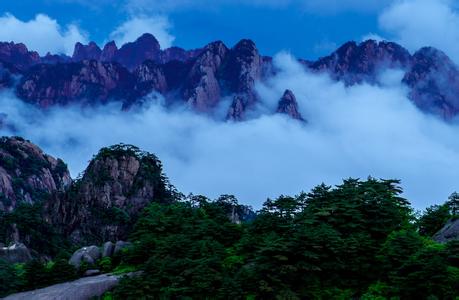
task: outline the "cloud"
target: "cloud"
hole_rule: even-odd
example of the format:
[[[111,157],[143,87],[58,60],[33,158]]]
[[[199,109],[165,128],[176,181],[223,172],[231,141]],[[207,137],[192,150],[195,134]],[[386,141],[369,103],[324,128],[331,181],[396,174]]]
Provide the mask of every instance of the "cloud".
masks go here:
[[[338,184],[343,178],[354,177],[365,178],[370,175],[380,178],[401,178],[406,195],[419,208],[444,201],[451,192],[458,189],[459,167],[459,126],[448,124],[434,117],[422,114],[406,97],[407,92],[400,82],[403,71],[387,70],[381,74],[379,86],[365,84],[348,87],[325,76],[308,73],[288,54],[278,54],[273,61],[279,71],[276,76],[257,84],[257,90],[262,100],[259,117],[240,123],[224,122],[197,115],[185,109],[168,110],[159,105],[160,101],[152,101],[150,106],[131,112],[122,112],[116,103],[105,106],[81,109],[73,107],[57,108],[41,111],[14,98],[13,94],[0,94],[0,112],[6,113],[9,121],[15,123],[16,132],[3,129],[2,134],[19,134],[38,144],[51,154],[63,158],[69,165],[74,176],[86,167],[88,161],[101,147],[121,142],[130,143],[157,154],[162,161],[167,175],[180,191],[215,197],[224,193],[235,194],[243,202],[258,208],[267,197],[275,197],[281,194],[295,194],[321,183]],[[302,115],[308,120],[307,125],[273,113],[280,97],[287,87],[296,95]]]
[[[134,41],[140,36],[144,33],[150,33],[154,35],[160,44],[163,49],[170,47],[175,39],[175,37],[170,34],[171,24],[166,16],[156,16],[152,17],[142,16],[137,16],[131,18],[122,24],[118,27],[110,34],[110,38],[116,41],[117,44],[120,45],[130,42]]]
[[[362,42],[365,41],[370,40],[374,40],[378,42],[380,42],[386,40],[386,39],[379,35],[375,33],[370,33],[368,34],[363,36],[361,40]]]
[[[132,11],[141,11],[168,12],[177,10],[196,9],[202,9],[206,10],[223,8],[232,5],[239,5],[259,7],[279,8],[293,6],[315,13],[336,13],[349,11],[358,12],[374,12],[380,10],[389,4],[394,0],[369,0],[365,1],[357,0],[174,0],[170,1],[152,0],[126,0],[126,6]]]
[[[380,15],[379,20],[380,27],[390,35],[389,37],[400,43],[404,46],[413,51],[425,46],[432,46],[441,49],[457,63],[459,62],[459,14],[456,9],[454,2],[445,0],[401,0],[396,2],[388,8]]]
[[[63,27],[55,20],[43,14],[38,14],[35,18],[28,21],[23,21],[10,14],[6,14],[0,17],[0,41],[13,41],[17,43],[23,43],[27,45],[29,49],[37,51],[44,56],[47,52],[56,53],[63,53],[71,55],[73,53],[75,42],[87,42],[87,34],[82,31],[76,24],[69,24]]]

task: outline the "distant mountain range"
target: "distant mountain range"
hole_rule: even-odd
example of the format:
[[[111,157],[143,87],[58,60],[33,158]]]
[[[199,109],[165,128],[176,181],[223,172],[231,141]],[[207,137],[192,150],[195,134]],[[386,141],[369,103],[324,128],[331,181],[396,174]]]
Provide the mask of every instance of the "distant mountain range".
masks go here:
[[[211,113],[225,97],[232,100],[226,114],[226,119],[238,121],[246,119],[249,112],[260,100],[254,88],[256,82],[265,80],[276,73],[271,57],[261,55],[253,41],[244,39],[230,49],[221,41],[213,42],[199,49],[190,50],[174,47],[162,50],[156,38],[150,34],[144,34],[134,42],[125,44],[118,48],[114,41],[106,44],[102,49],[92,41],[87,46],[77,42],[72,56],[49,54],[41,58],[37,52],[28,50],[24,44],[0,42],[0,89],[13,89],[18,97],[26,102],[45,108],[57,105],[81,104],[86,105],[122,101],[124,110],[140,103],[145,96],[155,91],[163,95],[167,105],[186,104],[198,112]],[[405,71],[402,81],[409,89],[409,97],[421,110],[449,120],[459,113],[459,68],[442,51],[429,47],[422,48],[413,54],[401,46],[391,42],[369,40],[361,43],[347,42],[330,55],[314,61],[298,60],[307,70],[318,73],[326,72],[335,80],[351,85],[366,82],[378,85],[378,75],[383,68],[399,68]],[[287,114],[296,119],[303,120],[293,91],[286,90],[279,102],[276,112]]]

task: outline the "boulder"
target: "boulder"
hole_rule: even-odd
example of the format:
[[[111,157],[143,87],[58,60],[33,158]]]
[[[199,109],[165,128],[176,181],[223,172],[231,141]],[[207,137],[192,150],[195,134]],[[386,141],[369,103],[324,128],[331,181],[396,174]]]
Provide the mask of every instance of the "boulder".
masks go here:
[[[111,257],[113,255],[115,247],[114,243],[111,242],[111,241],[107,241],[109,242],[104,243],[102,251],[102,257]]]
[[[7,247],[1,247],[0,250],[0,259],[1,259],[10,263],[24,263],[30,261],[32,258],[31,254],[28,248],[22,243],[15,243]]]
[[[75,300],[98,299],[107,291],[111,290],[118,284],[120,279],[122,276],[107,274],[81,278],[77,280],[58,284],[36,290],[14,294],[7,297],[4,299],[13,300],[21,300],[32,299],[43,300],[58,299]],[[133,276],[135,275],[128,274],[128,276]]]
[[[91,269],[89,270],[88,270],[84,272],[84,276],[93,276],[98,275],[102,272],[100,270],[96,269]]]
[[[90,265],[93,265],[97,260],[101,258],[101,253],[100,249],[96,246],[92,245],[94,246],[85,247],[81,248],[74,252],[73,256],[69,259],[69,263],[77,268],[79,268],[80,267],[82,262],[84,262]]]
[[[119,241],[117,241],[115,245],[114,252],[114,254],[116,254],[120,252],[121,250],[131,246],[133,244],[129,242]]]
[[[452,220],[448,221],[446,225],[436,233],[433,237],[434,240],[440,243],[446,243],[453,240],[459,240],[459,219],[455,219],[457,220]]]

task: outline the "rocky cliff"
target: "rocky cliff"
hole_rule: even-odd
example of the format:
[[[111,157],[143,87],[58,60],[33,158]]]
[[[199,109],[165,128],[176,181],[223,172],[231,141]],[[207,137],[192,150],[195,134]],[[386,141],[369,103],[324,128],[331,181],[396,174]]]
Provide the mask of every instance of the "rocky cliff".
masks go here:
[[[141,151],[133,146],[123,145],[119,145],[102,149],[92,160],[81,178],[75,181],[68,193],[54,201],[47,208],[51,223],[60,228],[76,244],[87,242],[101,243],[109,240],[114,241],[127,238],[128,232],[142,209],[153,201],[164,203],[170,201],[167,184],[167,180],[163,176],[161,163],[154,155]]]
[[[28,141],[18,137],[2,137],[0,140],[0,211],[12,211],[21,203],[27,203],[32,204],[47,201],[55,192],[65,192],[71,184],[71,179],[66,165],[62,160],[54,158],[44,153],[40,148]]]

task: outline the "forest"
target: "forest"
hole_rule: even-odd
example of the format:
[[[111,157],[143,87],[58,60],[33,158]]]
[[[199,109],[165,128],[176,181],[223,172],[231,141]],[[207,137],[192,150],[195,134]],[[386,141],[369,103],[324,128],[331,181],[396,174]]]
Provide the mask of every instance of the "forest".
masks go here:
[[[97,263],[106,272],[141,271],[138,276],[124,278],[114,290],[106,293],[102,299],[457,299],[459,295],[459,241],[438,244],[431,238],[448,221],[458,217],[459,197],[455,192],[444,204],[431,206],[421,213],[414,211],[409,202],[401,196],[402,191],[399,181],[368,178],[367,180],[347,179],[340,185],[333,187],[322,184],[308,192],[293,196],[280,196],[275,199],[268,199],[254,217],[243,222],[232,222],[228,216],[228,208],[237,207],[237,198],[228,194],[214,200],[194,195],[182,198],[179,193],[169,193],[178,199],[169,203],[152,202],[142,213],[130,235],[132,247],[124,250],[122,256],[103,259]],[[66,263],[66,253],[61,251],[52,262],[44,264],[36,260],[20,265],[0,264],[0,292],[4,295],[14,291],[36,288],[78,277],[83,270],[76,270]]]

